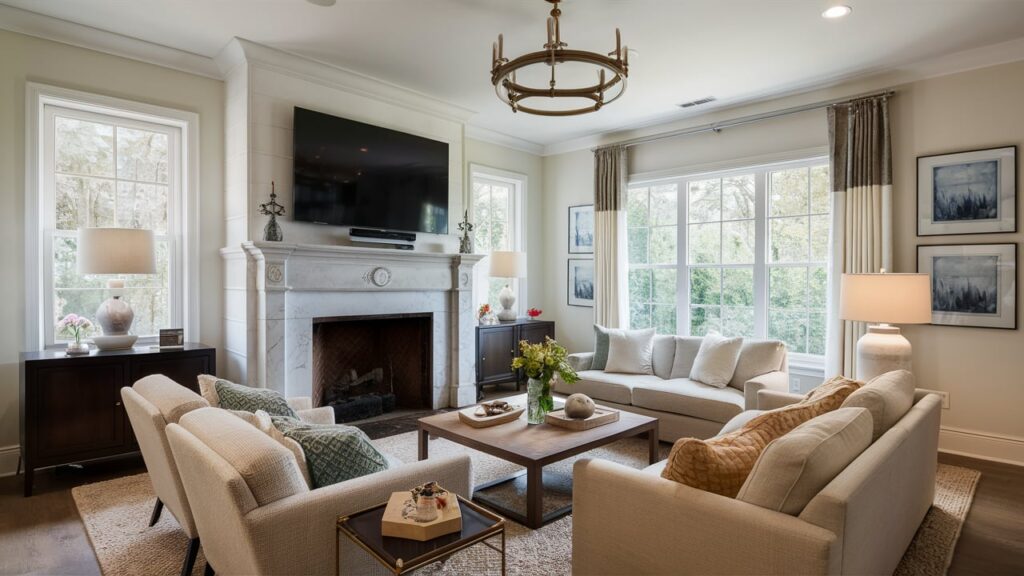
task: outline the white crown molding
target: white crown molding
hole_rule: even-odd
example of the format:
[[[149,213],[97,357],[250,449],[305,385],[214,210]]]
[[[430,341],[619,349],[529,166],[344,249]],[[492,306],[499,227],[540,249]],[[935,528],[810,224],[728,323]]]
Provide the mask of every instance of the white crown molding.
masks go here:
[[[467,122],[476,112],[419,92],[360,73],[318,60],[274,48],[236,37],[223,50],[216,59],[221,67],[229,70],[240,64],[239,57],[247,64],[304,79],[317,81],[345,91],[365,96],[461,123]]]
[[[470,124],[465,125],[465,137],[471,139],[489,143],[504,147],[539,156],[544,154],[545,148],[543,145],[476,125]]]
[[[222,79],[216,63],[211,58],[107,31],[0,4],[0,28],[14,32],[143,62],[215,79]]]
[[[813,82],[789,85],[775,90],[756,93],[740,98],[720,101],[696,114],[674,114],[651,119],[613,132],[603,132],[545,145],[543,155],[548,156],[598,147],[626,140],[707,123],[709,116],[786,98],[795,98],[787,106],[809,103],[816,99],[812,93],[834,88],[833,97],[858,94],[874,88],[897,87],[918,81],[1024,60],[1024,37],[1008,41],[899,65],[881,67],[870,70],[818,79]],[[801,96],[805,96],[804,101],[794,101]]]

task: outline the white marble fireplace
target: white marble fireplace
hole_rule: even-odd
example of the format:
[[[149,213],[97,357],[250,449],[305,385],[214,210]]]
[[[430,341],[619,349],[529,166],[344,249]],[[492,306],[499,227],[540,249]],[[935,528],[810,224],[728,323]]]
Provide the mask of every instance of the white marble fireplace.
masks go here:
[[[226,263],[226,309],[227,377],[281,392],[287,396],[312,396],[312,343],[314,319],[399,314],[430,314],[432,330],[432,402],[434,408],[469,405],[476,401],[474,338],[475,315],[472,306],[473,267],[481,256],[338,246],[328,246],[246,241],[238,247],[221,250]]]

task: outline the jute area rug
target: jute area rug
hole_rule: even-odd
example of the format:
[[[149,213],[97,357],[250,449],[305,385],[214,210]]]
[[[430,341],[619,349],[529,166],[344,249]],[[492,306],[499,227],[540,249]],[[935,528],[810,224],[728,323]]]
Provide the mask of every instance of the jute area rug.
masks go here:
[[[187,541],[173,517],[167,511],[153,528],[146,527],[155,497],[146,473],[73,488],[72,494],[105,575],[179,575]],[[974,470],[939,464],[935,500],[896,573],[900,576],[944,574],[949,565],[957,539],[971,504],[980,473]],[[531,530],[511,521],[507,529],[507,551],[508,573],[532,576],[570,574],[572,519],[569,515],[538,530]],[[475,546],[457,554],[445,563],[430,565],[416,573],[429,575],[498,574],[501,561],[497,553],[484,546]],[[478,484],[507,476],[520,469],[515,465],[442,439],[430,441],[430,456],[469,453],[473,461],[475,480]],[[638,468],[646,466],[647,450],[646,439],[626,439],[579,457],[603,458]],[[414,432],[373,440],[376,447],[406,462],[416,461],[416,437]],[[515,483],[490,494],[502,500],[520,499],[523,485]],[[564,478],[570,473],[575,458],[547,467],[544,474]],[[545,508],[558,507],[570,497],[558,488],[545,494]],[[205,562],[201,551],[193,575],[201,576]]]

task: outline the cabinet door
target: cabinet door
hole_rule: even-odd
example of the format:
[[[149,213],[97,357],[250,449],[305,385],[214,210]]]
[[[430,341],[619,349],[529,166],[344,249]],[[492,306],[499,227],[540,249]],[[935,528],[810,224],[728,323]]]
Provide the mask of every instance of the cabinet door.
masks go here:
[[[119,362],[36,369],[33,394],[37,397],[32,421],[36,437],[36,453],[40,460],[69,456],[84,459],[118,451],[124,444],[124,412],[121,404],[120,389],[124,383],[124,365]]]
[[[140,356],[132,358],[129,385],[146,376],[154,374],[162,374],[195,392],[199,392],[197,376],[203,374],[212,374],[215,369],[211,364],[211,357],[208,353],[184,355],[186,354]]]
[[[520,339],[525,340],[531,343],[543,343],[547,337],[555,338],[554,331],[554,324],[549,322],[526,323],[520,326]]]
[[[479,345],[478,354],[478,379],[482,383],[513,380],[515,377],[510,364],[515,356],[515,326],[498,326],[479,330],[478,338]]]

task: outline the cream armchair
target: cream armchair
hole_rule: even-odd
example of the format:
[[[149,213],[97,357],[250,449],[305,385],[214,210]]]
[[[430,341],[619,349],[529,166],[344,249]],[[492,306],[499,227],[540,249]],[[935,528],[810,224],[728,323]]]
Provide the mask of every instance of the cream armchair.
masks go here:
[[[163,375],[152,375],[140,379],[131,387],[124,387],[121,391],[122,399],[134,433],[139,444],[154,491],[157,497],[149,525],[153,526],[159,519],[165,506],[169,510],[189,538],[182,569],[182,575],[190,575],[199,549],[200,541],[194,518],[166,437],[165,429],[168,424],[177,423],[182,416],[194,410],[210,406],[206,399]],[[334,423],[334,412],[330,407],[313,409],[310,398],[292,398],[287,401],[301,419],[313,423]]]
[[[472,473],[468,455],[420,461],[311,491],[304,482],[293,454],[267,435],[224,411],[207,408],[192,411],[167,428],[168,439],[193,511],[209,567],[223,574],[333,574],[339,545],[342,573],[387,573],[355,544],[336,540],[336,518],[385,502],[392,492],[405,490],[432,480],[465,497],[471,497]]]

